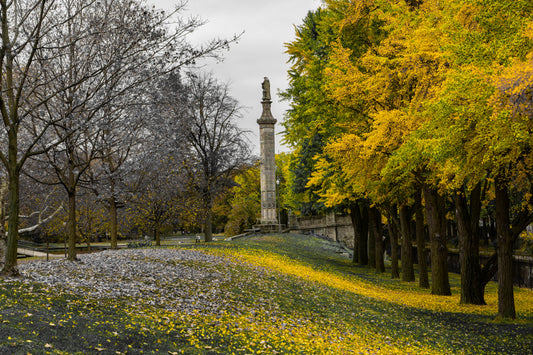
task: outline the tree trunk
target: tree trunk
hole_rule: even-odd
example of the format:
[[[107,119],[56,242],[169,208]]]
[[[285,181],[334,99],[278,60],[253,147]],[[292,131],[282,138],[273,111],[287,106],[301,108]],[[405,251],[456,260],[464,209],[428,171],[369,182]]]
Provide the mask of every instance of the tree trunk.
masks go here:
[[[350,207],[350,213],[353,227],[354,231],[354,252],[353,263],[358,262],[362,266],[368,265],[368,250],[367,252],[368,244],[368,207],[366,201],[358,201],[360,202],[353,203]],[[357,245],[357,249],[355,249],[355,245]]]
[[[359,230],[359,265],[364,266],[369,265],[368,241],[369,221],[369,207],[366,202],[363,202],[361,217],[361,222]]]
[[[517,213],[511,223],[509,223],[509,211],[504,212],[502,206],[500,206],[501,209],[497,214],[503,221],[499,224],[508,225],[509,232],[502,233],[505,240],[505,235],[510,238],[508,241],[508,246],[503,246],[508,249],[508,253],[512,253],[512,247],[515,242],[523,231],[533,222],[533,213],[527,208],[522,208],[520,212]],[[499,272],[500,255],[500,245],[497,250],[483,265],[481,272],[481,283],[483,291],[487,283]],[[500,179],[500,191],[497,197],[499,197],[496,202],[497,205],[503,201],[503,205],[507,206],[507,211],[509,208],[509,197],[506,188],[507,181]],[[495,219],[489,216],[490,224],[490,231],[491,239],[495,238],[498,239],[499,232],[495,229],[499,228],[494,225]],[[533,205],[533,184],[530,184],[529,199],[527,205]],[[496,222],[498,222],[498,217],[496,217]]]
[[[428,273],[426,255],[426,248],[425,230],[422,201],[422,191],[418,188],[414,195],[415,205],[416,236],[417,242],[417,252],[419,275],[419,287],[424,288],[430,288]]]
[[[368,228],[367,232],[368,238],[368,265],[372,268],[376,268],[376,245],[374,232],[372,231],[372,227],[374,223],[373,221],[373,217],[372,208],[369,208],[368,213]]]
[[[488,235],[487,236],[488,244],[490,245],[497,242],[497,235],[495,223],[495,219],[489,217],[489,223],[487,231]]]
[[[89,252],[93,251],[92,250],[91,247],[90,234],[88,234],[86,238],[87,250]]]
[[[4,267],[6,261],[7,251],[7,234],[5,229],[5,225],[4,223],[0,223],[0,269],[1,271]],[[5,216],[2,212],[1,220],[5,220]]]
[[[68,194],[68,244],[67,259],[74,262],[77,258],[76,253],[76,240],[77,242],[76,233],[76,195],[75,191],[69,191]]]
[[[206,211],[204,224],[204,228],[205,242],[211,242],[213,241],[212,232],[212,214],[211,205],[209,205]]]
[[[389,229],[391,244],[391,278],[399,278],[400,276],[399,272],[398,255],[398,244],[399,228],[397,227],[399,223],[398,221],[397,208],[395,204],[390,208],[389,219]]]
[[[18,177],[16,177],[17,183],[10,183],[9,196],[8,232],[7,233],[7,249],[4,267],[2,274],[8,276],[18,276],[19,274],[17,263],[18,235],[18,228],[19,220],[18,222],[19,206],[19,192]]]
[[[445,198],[439,194],[437,190],[424,184],[423,190],[424,192],[426,212],[430,236],[431,248],[431,269],[432,275],[431,294],[438,295],[451,295],[451,291],[449,281],[447,265],[447,260],[446,229],[445,202]]]
[[[17,131],[16,127],[12,127],[9,131],[9,166],[7,167],[9,180],[8,187],[8,225],[5,263],[2,271],[2,275],[11,276],[19,276],[17,264],[18,235],[19,217],[19,195],[20,183],[19,170],[17,166]]]
[[[111,249],[118,249],[118,244],[117,221],[117,207],[115,198],[112,195],[108,200],[109,206],[109,210],[110,226],[109,224],[110,231]]]
[[[158,223],[156,223],[154,229],[155,238],[156,246],[161,246],[161,239],[160,224]]]
[[[7,250],[7,236],[5,228],[3,222],[0,226],[0,270],[4,268],[6,258]]]
[[[349,207],[350,214],[352,226],[354,231],[354,237],[353,242],[354,244],[352,261],[354,264],[359,262],[359,257],[360,237],[358,229],[361,222],[361,215],[359,205],[356,203],[352,203]]]
[[[401,262],[401,280],[409,282],[415,281],[412,253],[411,228],[410,226],[411,214],[408,206],[402,205],[399,212],[401,231],[402,239]]]
[[[509,200],[507,179],[500,177],[495,177],[495,214],[498,243],[498,316],[502,318],[516,318],[516,314],[514,301],[513,278],[513,257],[512,252],[513,240],[510,229]]]
[[[5,223],[0,223],[0,271],[4,268],[7,252],[7,233],[5,227]],[[2,179],[0,186],[0,221],[5,221],[6,213],[6,199],[8,191],[8,182]]]
[[[481,185],[479,182],[472,191],[470,195],[470,208],[468,208],[467,200],[464,191],[457,192],[455,199],[457,226],[459,242],[459,253],[461,273],[461,293],[460,304],[473,304],[482,305],[486,304],[484,298],[484,285],[482,284],[480,260],[479,257],[479,220],[481,209]]]
[[[375,259],[375,264],[376,272],[381,273],[385,272],[384,259],[383,242],[382,237],[381,218],[381,214],[379,210],[375,207],[371,207],[369,211],[370,231],[373,236],[374,241]]]

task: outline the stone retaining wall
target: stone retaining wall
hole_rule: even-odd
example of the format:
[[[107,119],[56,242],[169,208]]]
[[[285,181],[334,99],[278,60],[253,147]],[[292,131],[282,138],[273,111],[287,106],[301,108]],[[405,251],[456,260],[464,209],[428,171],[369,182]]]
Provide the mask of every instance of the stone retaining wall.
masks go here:
[[[296,218],[291,221],[291,230],[295,230],[304,234],[316,234],[324,236],[332,240],[340,242],[347,246],[348,248],[353,249],[354,230],[353,229],[350,216],[344,215],[337,215],[332,213],[322,217],[300,217]]]

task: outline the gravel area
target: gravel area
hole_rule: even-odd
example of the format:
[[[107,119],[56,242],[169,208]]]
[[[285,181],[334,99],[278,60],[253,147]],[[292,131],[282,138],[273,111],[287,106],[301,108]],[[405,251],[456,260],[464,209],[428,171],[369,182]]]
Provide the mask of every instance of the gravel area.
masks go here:
[[[33,261],[19,265],[19,270],[23,276],[22,280],[27,283],[36,282],[52,288],[57,288],[90,298],[116,298],[123,297],[134,298],[147,304],[163,306],[169,310],[194,311],[215,311],[224,306],[224,301],[220,294],[220,283],[231,282],[231,275],[217,270],[217,266],[222,266],[228,263],[227,259],[192,250],[164,249],[126,249],[124,250],[111,250],[78,256],[79,260],[74,262],[65,260]]]

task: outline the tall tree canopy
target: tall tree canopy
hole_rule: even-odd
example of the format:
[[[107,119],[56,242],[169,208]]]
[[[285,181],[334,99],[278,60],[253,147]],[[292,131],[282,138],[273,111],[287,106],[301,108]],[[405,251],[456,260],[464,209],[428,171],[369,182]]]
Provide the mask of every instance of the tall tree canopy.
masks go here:
[[[511,266],[512,243],[532,219],[531,208],[531,65],[533,4],[529,1],[508,1],[459,0],[445,1],[327,0],[321,9],[308,15],[296,32],[296,39],[287,46],[294,64],[289,72],[291,86],[287,93],[292,105],[285,122],[288,142],[306,142],[314,134],[320,133],[321,147],[307,166],[311,176],[306,188],[317,193],[325,204],[332,207],[363,199],[393,217],[396,205],[406,226],[410,223],[411,211],[418,210],[422,191],[431,243],[432,294],[451,294],[447,273],[447,219],[455,218],[459,228],[463,273],[462,302],[483,303],[483,288],[495,269],[496,257],[482,268],[479,261],[479,215],[492,212],[486,208],[489,201],[494,204],[498,230],[498,278],[500,282],[500,317],[514,317]],[[411,255],[402,253],[402,278],[411,279],[409,267]],[[401,228],[403,250],[411,246],[409,230]],[[447,207],[455,200],[456,212]],[[417,238],[419,251],[424,240]],[[518,198],[511,203],[509,193]]]

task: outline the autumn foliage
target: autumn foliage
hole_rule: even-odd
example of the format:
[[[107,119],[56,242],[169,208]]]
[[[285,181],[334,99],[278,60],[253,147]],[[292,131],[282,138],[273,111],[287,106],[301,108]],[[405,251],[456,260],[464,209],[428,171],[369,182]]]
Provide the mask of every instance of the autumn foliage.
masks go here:
[[[369,265],[379,266],[384,256],[380,249],[384,242],[404,243],[403,249],[411,245],[411,231],[401,227],[415,224],[415,214],[423,205],[426,217],[416,221],[427,225],[431,265],[431,294],[450,295],[447,266],[447,249],[454,238],[458,239],[462,270],[461,303],[484,304],[484,287],[496,271],[499,281],[499,316],[515,318],[512,281],[513,244],[533,219],[532,149],[533,5],[530,1],[443,1],[327,0],[321,8],[309,14],[296,31],[296,39],[286,46],[293,64],[289,73],[291,84],[285,94],[292,106],[284,123],[287,130],[286,141],[295,147],[294,160],[302,156],[303,149],[317,133],[322,137],[320,148],[308,162],[307,191],[314,192],[326,207],[346,210],[353,215],[356,248],[369,242]],[[497,251],[489,261],[481,265],[479,256],[481,229],[479,220],[495,221],[494,242]],[[384,241],[360,225],[372,222],[363,211],[380,210],[379,224],[387,223],[390,238]],[[412,255],[402,254],[402,269],[409,270],[413,262]],[[356,250],[354,261],[365,264],[367,250]],[[419,250],[425,249],[424,237],[417,236]]]

